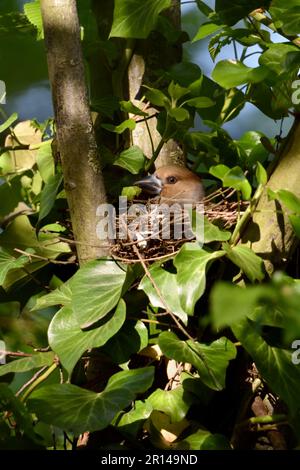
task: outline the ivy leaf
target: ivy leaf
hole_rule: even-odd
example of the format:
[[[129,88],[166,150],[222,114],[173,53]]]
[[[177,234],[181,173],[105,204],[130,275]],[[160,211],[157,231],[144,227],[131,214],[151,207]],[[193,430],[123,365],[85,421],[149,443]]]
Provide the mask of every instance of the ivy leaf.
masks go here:
[[[131,101],[120,101],[120,109],[125,112],[140,116],[144,116],[144,117],[148,116],[148,113],[143,111],[132,103]]]
[[[135,398],[136,394],[145,392],[151,386],[154,376],[154,367],[144,368],[126,371],[122,371],[113,375],[109,380],[107,385],[103,392],[97,393],[69,384],[59,384],[45,386],[33,392],[31,396],[27,402],[29,409],[33,412],[43,421],[78,435],[86,431],[92,432],[106,428],[111,422],[117,413],[129,405]]]
[[[39,223],[49,214],[52,209],[54,205],[59,188],[63,180],[63,176],[61,174],[57,174],[53,176],[50,176],[41,193],[40,205],[40,209],[38,221]]]
[[[225,252],[219,251],[213,252],[209,252],[201,248],[195,243],[185,243],[180,250],[174,260],[174,264],[177,270],[176,278],[181,306],[188,315],[193,315],[196,302],[204,293],[206,285],[206,271],[213,260],[223,256]]]
[[[246,275],[251,282],[258,280],[260,281],[264,279],[265,275],[264,270],[264,266],[262,258],[255,254],[249,247],[240,245],[231,247],[229,244],[224,243],[222,246],[223,250],[225,251],[228,258],[242,270]]]
[[[231,187],[237,190],[241,191],[243,198],[247,200],[250,199],[252,190],[251,186],[249,182],[245,176],[242,170],[238,165],[230,169],[225,165],[217,165],[210,168],[209,172],[213,175],[221,179],[224,187]]]
[[[245,17],[251,12],[256,9],[264,7],[268,8],[271,0],[238,0],[233,3],[232,1],[228,0],[216,0],[215,7],[216,11],[220,17],[220,19],[228,25],[234,25],[236,22]]]
[[[107,342],[103,348],[101,349],[107,353],[111,358],[113,362],[119,364],[123,364],[128,361],[133,354],[137,353],[148,345],[148,331],[144,323],[138,320],[136,322],[128,320],[122,327],[117,334],[116,334],[110,339]]]
[[[281,0],[272,0],[270,12],[274,21],[276,21],[276,26],[281,28],[285,34],[290,35],[299,35],[300,11],[300,6],[298,0],[293,0],[286,4]]]
[[[31,23],[36,27],[37,31],[37,40],[40,40],[44,38],[43,24],[42,19],[41,11],[40,0],[36,0],[33,2],[25,3],[24,6],[24,12],[30,22]]]
[[[140,400],[136,400],[133,405],[131,410],[124,414],[120,417],[118,416],[116,421],[117,421],[115,425],[120,428],[122,433],[127,434],[135,437],[143,425],[144,421],[149,418],[153,410],[153,409],[149,401],[147,399],[145,402]]]
[[[154,105],[160,107],[164,107],[167,109],[169,109],[171,105],[169,98],[164,94],[161,90],[149,87],[144,85],[145,88],[147,88],[146,96],[149,101]]]
[[[207,108],[212,106],[216,103],[209,98],[207,97],[200,97],[202,96],[193,98],[187,100],[184,104],[197,108]]]
[[[194,210],[189,213],[190,220],[192,220],[191,227],[192,231],[196,237],[196,239],[201,246],[205,243],[209,243],[213,241],[226,241],[230,239],[231,235],[229,231],[222,230],[211,222],[208,219],[203,213],[196,211],[198,210]]]
[[[42,309],[57,305],[61,305],[65,306],[71,304],[72,298],[72,292],[70,288],[69,283],[66,282],[56,289],[48,294],[37,298],[35,305],[31,309],[31,311],[41,310]]]
[[[217,24],[213,23],[205,23],[200,26],[200,27],[194,38],[192,39],[192,43],[207,37],[208,36],[224,28],[224,25]]]
[[[134,119],[131,118],[124,121],[120,124],[116,126],[111,124],[101,124],[101,127],[109,131],[119,134],[121,134],[127,130],[127,129],[131,131],[135,129],[136,125],[136,123]]]
[[[49,183],[54,176],[55,174],[55,168],[54,161],[52,153],[51,141],[48,141],[47,144],[41,146],[37,152],[36,158],[37,166],[42,178],[45,183]]]
[[[120,166],[128,171],[133,174],[137,174],[143,170],[146,159],[140,147],[134,145],[128,149],[124,150],[114,162],[114,165]]]
[[[170,418],[171,422],[177,422],[182,420],[186,415],[190,407],[195,400],[192,394],[186,392],[182,385],[179,385],[176,389],[168,391],[159,389],[157,389],[151,394],[147,400],[152,406],[153,410],[158,410],[167,414]]]
[[[112,30],[111,28],[110,37],[146,39],[150,33],[155,27],[157,22],[158,16],[161,11],[171,6],[171,0],[145,0],[142,2],[139,0],[115,0],[114,12]]]
[[[212,434],[207,430],[203,429],[199,429],[199,430],[185,438],[181,440],[176,441],[172,446],[172,450],[231,450],[230,444],[226,438],[226,437],[220,434]]]
[[[0,365],[0,377],[8,373],[20,372],[24,372],[29,371],[33,369],[38,368],[45,366],[49,366],[53,363],[54,357],[54,352],[43,352],[41,353],[37,353],[29,357],[25,357],[20,359],[14,360],[11,362],[6,364]]]
[[[189,119],[190,115],[188,111],[186,109],[182,108],[173,108],[169,110],[169,116],[173,117],[176,121],[181,122],[185,120]]]
[[[274,393],[280,396],[287,405],[294,416],[300,412],[300,404],[299,400],[300,390],[300,370],[299,366],[295,365],[292,360],[293,349],[288,350],[270,346],[258,333],[255,323],[246,319],[233,327],[232,328],[236,337],[251,356],[262,376],[266,381]]]
[[[187,322],[187,313],[183,309],[180,302],[179,293],[179,289],[176,278],[176,274],[171,273],[154,264],[149,270],[152,277],[156,284],[159,288],[160,292],[168,307],[174,315],[181,319],[185,325]],[[145,274],[138,288],[143,290],[149,298],[151,303],[155,307],[159,307],[165,309],[165,306],[160,297],[157,291],[153,286],[149,279]]]
[[[0,248],[0,287],[4,282],[7,274],[10,270],[20,268],[24,266],[28,263],[28,257],[24,255],[17,258],[11,255],[11,254],[1,247]]]
[[[115,261],[105,260],[99,261],[95,260],[87,263],[79,269],[70,281],[70,285],[72,293],[72,303],[75,317],[80,328],[86,328],[105,317],[116,305],[120,298],[126,275],[126,268],[122,269]]]
[[[51,348],[59,357],[62,364],[68,372],[70,374],[83,353],[88,349],[95,347],[99,347],[103,345],[120,330],[125,320],[126,314],[126,307],[125,302],[121,299],[115,311],[108,315],[98,327],[85,331],[81,330],[71,307],[64,307],[56,313],[49,326],[48,333],[49,344]]]
[[[180,86],[178,83],[174,83],[172,80],[168,87],[168,92],[173,101],[176,102],[181,98],[186,95],[190,93],[190,91],[188,88]]]
[[[212,73],[212,78],[221,86],[226,89],[229,89],[245,83],[257,83],[263,81],[267,77],[269,73],[268,68],[264,66],[260,66],[256,68],[251,68],[245,65],[241,62],[234,60],[223,60],[218,62],[214,69]]]
[[[261,164],[260,162],[257,162],[256,173],[256,178],[258,183],[264,185],[266,184],[268,179],[266,170],[265,169]]]
[[[159,337],[158,343],[162,351],[168,358],[173,359],[179,362],[186,362],[192,364],[199,372],[200,378],[206,385],[214,390],[222,390],[225,386],[225,382],[226,370],[230,360],[235,358],[236,354],[236,349],[233,343],[225,337],[220,338],[210,344],[199,343],[191,340],[184,341],[180,340],[173,332],[162,332]]]
[[[268,195],[271,200],[277,199],[278,200],[282,203],[291,211],[297,214],[300,214],[300,199],[294,194],[290,191],[282,189],[277,191],[273,191],[269,189],[268,191]]]

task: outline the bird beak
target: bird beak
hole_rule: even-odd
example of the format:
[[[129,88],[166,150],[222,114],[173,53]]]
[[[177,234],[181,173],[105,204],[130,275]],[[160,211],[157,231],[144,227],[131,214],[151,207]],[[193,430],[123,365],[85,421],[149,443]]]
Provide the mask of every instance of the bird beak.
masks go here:
[[[162,181],[154,175],[150,175],[143,178],[135,182],[134,185],[139,186],[143,190],[151,195],[155,195],[155,196],[160,194],[162,189]]]

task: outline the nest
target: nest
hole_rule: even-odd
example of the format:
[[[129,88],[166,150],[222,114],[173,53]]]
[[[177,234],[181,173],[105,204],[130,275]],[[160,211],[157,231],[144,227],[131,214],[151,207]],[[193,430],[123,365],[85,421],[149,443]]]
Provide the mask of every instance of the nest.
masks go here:
[[[185,242],[195,240],[195,235],[190,231],[186,237],[184,232],[178,239],[178,234],[176,230],[179,226],[178,222],[186,221],[187,214],[184,214],[182,209],[171,217],[168,221],[170,228],[170,232],[165,237],[165,215],[157,212],[158,203],[154,200],[145,202],[136,200],[128,204],[126,218],[119,214],[116,220],[116,236],[115,243],[111,249],[111,254],[114,258],[122,261],[126,263],[135,263],[141,261],[141,257],[146,261],[152,261],[165,260],[177,253]],[[203,200],[202,213],[206,216],[208,220],[216,225],[220,228],[229,229],[236,224],[238,218],[241,217],[248,206],[248,202],[236,200],[236,191],[229,188],[225,189],[220,189],[210,194]],[[130,214],[130,210],[133,205],[142,208],[140,213],[135,210],[135,214]],[[153,221],[155,221],[155,227],[153,230]]]

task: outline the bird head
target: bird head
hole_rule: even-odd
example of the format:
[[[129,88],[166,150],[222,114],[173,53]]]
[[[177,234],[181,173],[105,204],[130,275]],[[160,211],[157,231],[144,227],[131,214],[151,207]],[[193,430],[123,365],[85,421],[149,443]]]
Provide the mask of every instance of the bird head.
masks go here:
[[[195,204],[203,200],[204,194],[204,189],[200,177],[195,174],[186,168],[176,165],[166,165],[156,170],[154,174],[145,177],[134,183],[136,185],[142,188],[147,194],[154,196],[160,196],[160,201],[170,205],[174,203],[185,204]]]

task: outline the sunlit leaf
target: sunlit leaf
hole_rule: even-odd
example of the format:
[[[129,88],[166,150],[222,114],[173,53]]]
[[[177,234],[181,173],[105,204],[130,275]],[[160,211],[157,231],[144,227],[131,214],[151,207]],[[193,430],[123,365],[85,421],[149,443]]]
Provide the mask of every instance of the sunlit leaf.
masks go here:
[[[134,370],[120,372],[112,376],[103,392],[97,393],[69,384],[60,384],[45,386],[37,390],[33,393],[28,401],[28,407],[33,412],[44,422],[57,426],[67,431],[71,431],[78,435],[86,431],[90,432],[106,428],[111,422],[116,414],[129,405],[131,401],[135,399],[136,394],[144,392],[151,386],[154,374],[154,367],[148,367]]]

